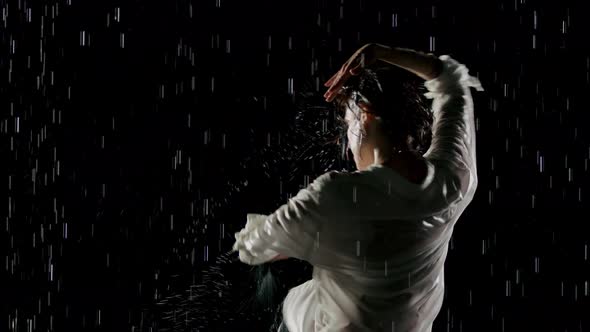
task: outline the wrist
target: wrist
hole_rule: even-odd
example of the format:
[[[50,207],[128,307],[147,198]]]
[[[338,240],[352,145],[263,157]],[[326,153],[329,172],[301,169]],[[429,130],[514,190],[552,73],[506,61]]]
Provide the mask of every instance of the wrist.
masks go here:
[[[440,61],[437,56],[431,53],[426,53],[406,48],[392,47],[394,48],[381,48],[380,52],[381,60],[397,66],[407,70],[426,80],[432,79],[438,76],[440,67]]]
[[[386,45],[380,44],[376,44],[375,42],[374,46],[375,50],[375,56],[377,60],[386,61],[392,57],[393,56],[389,54],[392,52],[393,48]]]

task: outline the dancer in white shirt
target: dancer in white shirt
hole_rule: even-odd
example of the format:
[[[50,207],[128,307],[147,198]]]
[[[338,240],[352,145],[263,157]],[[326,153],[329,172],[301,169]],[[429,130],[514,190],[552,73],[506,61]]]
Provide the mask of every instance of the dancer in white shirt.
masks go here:
[[[283,323],[280,329],[292,332],[331,331],[371,331],[424,332],[431,331],[433,322],[442,305],[444,290],[444,264],[447,254],[449,240],[456,222],[473,198],[477,185],[475,126],[470,86],[483,91],[478,80],[468,74],[467,68],[447,55],[438,57],[409,49],[393,48],[377,44],[367,44],[358,50],[325,85],[329,88],[325,95],[327,101],[338,101],[344,110],[349,144],[358,170],[354,172],[328,171],[269,216],[249,214],[246,227],[237,234],[233,249],[238,251],[241,262],[254,265],[291,257],[307,261],[314,266],[312,279],[290,290],[283,303]],[[417,137],[408,136],[400,119],[392,121],[389,113],[401,110],[387,109],[389,95],[385,84],[387,69],[370,69],[377,64],[402,68],[426,80],[423,85],[430,91],[424,95],[432,100],[433,123],[431,144],[423,156],[414,149]]]

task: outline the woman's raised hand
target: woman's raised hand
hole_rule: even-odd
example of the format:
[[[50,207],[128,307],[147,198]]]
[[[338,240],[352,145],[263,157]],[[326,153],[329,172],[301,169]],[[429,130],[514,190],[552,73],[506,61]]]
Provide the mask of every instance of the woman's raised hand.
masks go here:
[[[373,43],[369,43],[360,48],[343,64],[339,71],[332,76],[329,80],[324,83],[324,86],[329,88],[324,95],[327,102],[331,102],[335,98],[342,86],[343,86],[350,76],[359,74],[362,69],[375,63],[379,58],[379,52],[384,49],[388,49],[389,47],[382,45]]]

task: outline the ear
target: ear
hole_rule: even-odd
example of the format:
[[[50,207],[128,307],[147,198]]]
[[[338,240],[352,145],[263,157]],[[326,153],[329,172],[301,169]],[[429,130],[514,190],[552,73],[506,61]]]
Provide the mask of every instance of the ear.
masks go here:
[[[372,107],[368,104],[364,102],[361,101],[357,103],[359,107],[362,111],[361,114],[361,118],[363,123],[368,123],[374,121],[376,117],[373,112],[373,111]]]
[[[357,104],[362,110],[366,112],[370,112],[371,110],[371,106],[367,103],[366,102],[361,100],[362,101],[358,101]]]

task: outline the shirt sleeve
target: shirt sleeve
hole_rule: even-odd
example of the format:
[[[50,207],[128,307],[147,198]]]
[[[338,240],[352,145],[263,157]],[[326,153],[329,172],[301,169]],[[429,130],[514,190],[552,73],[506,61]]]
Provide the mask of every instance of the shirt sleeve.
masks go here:
[[[257,265],[267,262],[279,254],[308,261],[319,240],[318,236],[324,220],[332,218],[336,212],[333,196],[330,192],[333,188],[334,177],[336,172],[332,171],[321,176],[308,186],[302,189],[294,196],[269,216],[248,214],[249,219],[245,228],[235,234],[236,241],[233,247],[233,251],[239,251],[239,259],[243,262],[250,265]]]
[[[441,74],[437,77],[424,83],[429,92],[425,93],[426,98],[433,99],[432,106],[434,118],[432,129],[432,138],[431,145],[424,157],[438,169],[438,173],[448,175],[450,179],[440,181],[444,183],[457,183],[455,194],[463,197],[474,192],[477,185],[476,144],[473,100],[469,88],[473,87],[480,91],[484,91],[478,79],[469,75],[466,66],[446,55],[439,56],[443,66]]]

